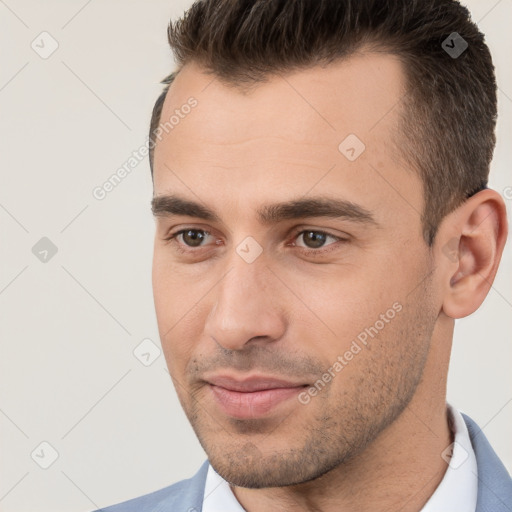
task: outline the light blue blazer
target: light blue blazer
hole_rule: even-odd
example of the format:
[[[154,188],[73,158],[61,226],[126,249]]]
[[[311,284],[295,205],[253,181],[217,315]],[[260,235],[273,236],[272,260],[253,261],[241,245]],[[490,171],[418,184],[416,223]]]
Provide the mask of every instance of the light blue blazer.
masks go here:
[[[480,429],[469,417],[463,414],[469,433],[476,457],[478,470],[478,492],[476,512],[512,512],[512,479]],[[205,483],[208,467],[208,461],[206,461],[192,478],[177,483],[143,496],[99,510],[94,512],[201,512],[202,507]]]

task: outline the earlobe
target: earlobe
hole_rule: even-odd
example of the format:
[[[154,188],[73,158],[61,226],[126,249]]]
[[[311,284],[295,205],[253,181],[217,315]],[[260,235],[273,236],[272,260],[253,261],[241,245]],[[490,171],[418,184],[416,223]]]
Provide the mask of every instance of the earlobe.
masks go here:
[[[453,319],[462,318],[471,314],[478,309],[486,297],[493,282],[500,262],[508,231],[505,204],[500,195],[494,190],[486,189],[469,198],[458,210],[454,218],[456,219],[451,236],[444,244],[442,251],[445,261],[447,280],[446,292],[443,304],[443,312]]]

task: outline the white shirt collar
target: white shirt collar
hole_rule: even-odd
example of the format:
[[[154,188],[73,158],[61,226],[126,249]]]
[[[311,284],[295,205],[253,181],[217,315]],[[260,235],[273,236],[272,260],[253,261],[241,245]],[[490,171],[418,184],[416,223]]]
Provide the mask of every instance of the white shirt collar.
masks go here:
[[[445,475],[433,494],[420,512],[452,512],[456,510],[460,512],[476,512],[478,482],[476,457],[471,442],[466,424],[460,412],[448,404],[448,410],[452,420],[452,429],[455,435],[453,443],[441,455],[448,465]]]
[[[202,512],[245,512],[236,498],[230,487],[228,482],[225,480],[209,465],[206,480]]]
[[[476,508],[478,483],[476,458],[472,446],[467,427],[460,412],[447,403],[448,411],[452,420],[452,429],[454,433],[454,443],[443,452],[442,456],[449,465],[442,480],[429,500],[419,512],[452,512],[456,510],[460,512],[475,512]],[[207,473],[203,506],[203,512],[244,512],[227,482],[210,465]]]

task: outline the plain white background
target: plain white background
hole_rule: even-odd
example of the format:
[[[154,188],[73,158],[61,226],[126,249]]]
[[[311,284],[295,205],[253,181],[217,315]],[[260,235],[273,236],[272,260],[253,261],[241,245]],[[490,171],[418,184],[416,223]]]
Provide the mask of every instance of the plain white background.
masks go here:
[[[158,82],[174,67],[165,34],[169,18],[178,16],[192,3],[188,0],[76,0],[70,1],[0,0],[0,126],[2,182],[0,193],[1,258],[0,289],[1,346],[0,369],[0,427],[1,431],[0,510],[5,512],[86,511],[150,492],[195,473],[205,456],[177,401],[162,355],[146,367],[132,353],[145,338],[159,345],[151,288],[151,261],[154,224],[149,209],[152,190],[148,161],[144,160],[101,202],[91,192],[109,178],[145,141],[153,103],[162,88]],[[512,256],[508,242],[496,282],[478,313],[457,322],[448,391],[449,401],[478,422],[508,468],[512,470],[512,407],[511,282]],[[493,51],[500,90],[498,140],[491,175],[491,186],[510,198],[512,149],[512,69],[510,65],[512,0],[472,0],[467,3]],[[58,252],[43,263],[31,250],[42,237],[48,237]],[[59,47],[45,59],[53,44]]]

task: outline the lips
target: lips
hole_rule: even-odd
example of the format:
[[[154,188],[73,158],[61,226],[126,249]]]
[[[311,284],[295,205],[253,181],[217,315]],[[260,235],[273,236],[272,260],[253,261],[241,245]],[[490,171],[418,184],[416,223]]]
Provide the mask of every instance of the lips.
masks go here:
[[[283,403],[297,396],[304,388],[306,384],[287,381],[273,377],[261,376],[255,376],[243,379],[238,379],[228,376],[214,376],[206,379],[216,404],[224,414],[239,419],[253,419],[267,415]]]

